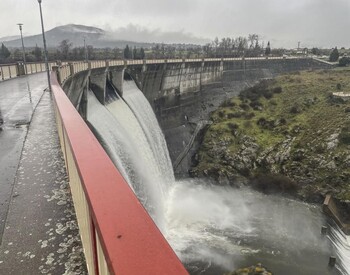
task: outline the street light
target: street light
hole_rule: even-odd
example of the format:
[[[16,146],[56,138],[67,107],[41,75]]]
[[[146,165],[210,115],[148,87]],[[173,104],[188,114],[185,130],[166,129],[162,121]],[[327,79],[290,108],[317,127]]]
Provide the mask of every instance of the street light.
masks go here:
[[[45,64],[47,73],[48,85],[49,91],[51,91],[50,75],[49,68],[47,53],[46,41],[45,37],[44,24],[43,20],[41,4],[42,0],[38,0],[40,12],[41,24],[42,28],[42,32],[43,40],[44,50]]]
[[[27,74],[26,60],[25,53],[24,43],[23,41],[22,28],[23,24],[21,23],[16,24],[19,26],[20,33],[21,37],[22,45],[23,61],[25,70],[25,74]]]
[[[84,36],[84,47],[85,61],[87,64],[88,60],[88,54],[86,44],[86,39]]]

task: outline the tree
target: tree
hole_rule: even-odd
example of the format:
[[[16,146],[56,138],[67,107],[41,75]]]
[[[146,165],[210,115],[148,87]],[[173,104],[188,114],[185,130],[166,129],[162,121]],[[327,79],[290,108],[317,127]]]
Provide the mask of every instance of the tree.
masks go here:
[[[126,59],[130,59],[131,57],[131,53],[130,49],[128,45],[127,44],[124,50],[124,58]]]
[[[138,55],[136,47],[134,45],[132,58],[134,59],[138,59]]]
[[[267,46],[265,50],[265,55],[267,56],[271,54],[271,51],[270,42],[269,40]]]
[[[41,61],[42,57],[42,50],[36,45],[33,51],[34,52],[32,52],[35,57],[36,61]]]
[[[66,39],[61,41],[59,46],[58,47],[61,54],[61,58],[65,60],[69,59],[68,58],[69,51],[72,46],[72,42],[71,44],[68,39]]]
[[[10,57],[11,54],[7,47],[2,43],[0,50],[0,60],[3,59],[8,59],[6,58]]]
[[[331,53],[329,59],[330,62],[334,62],[338,61],[339,57],[339,53],[337,47],[335,47]]]
[[[141,46],[140,53],[140,59],[145,59],[145,52],[143,48]]]
[[[317,48],[315,47],[311,49],[311,53],[314,55],[320,55],[320,50]]]
[[[339,66],[343,66],[342,67],[346,66],[350,64],[350,57],[347,57],[345,56],[339,59]]]

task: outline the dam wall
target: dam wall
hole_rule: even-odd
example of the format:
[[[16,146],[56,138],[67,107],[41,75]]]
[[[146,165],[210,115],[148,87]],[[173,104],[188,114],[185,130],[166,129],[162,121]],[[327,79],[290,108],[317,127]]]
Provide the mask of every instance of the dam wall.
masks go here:
[[[236,95],[242,90],[253,85],[258,81],[262,79],[272,78],[280,74],[303,70],[326,69],[331,68],[330,64],[311,58],[272,58],[244,58],[172,60],[149,60],[121,61],[118,65],[107,61],[104,68],[93,68],[74,74],[64,82],[63,88],[81,115],[85,118],[86,108],[86,102],[84,94],[84,89],[90,88],[102,104],[105,104],[106,90],[107,81],[113,85],[119,94],[123,94],[122,84],[124,77],[131,76],[145,95],[151,105],[164,132],[172,161],[177,175],[187,175],[187,171],[192,164],[194,156],[198,146],[197,134],[200,138],[201,130],[207,125],[210,113],[216,109],[224,100]]]

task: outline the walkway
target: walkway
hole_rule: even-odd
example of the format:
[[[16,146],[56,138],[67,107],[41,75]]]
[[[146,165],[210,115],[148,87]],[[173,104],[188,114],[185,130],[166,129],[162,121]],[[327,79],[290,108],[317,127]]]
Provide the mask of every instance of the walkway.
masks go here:
[[[0,192],[0,274],[16,275],[25,274],[87,274],[86,270],[73,206],[56,130],[53,108],[50,93],[43,91],[47,85],[45,74],[39,74],[6,81],[0,84],[0,109],[4,122],[0,136]]]

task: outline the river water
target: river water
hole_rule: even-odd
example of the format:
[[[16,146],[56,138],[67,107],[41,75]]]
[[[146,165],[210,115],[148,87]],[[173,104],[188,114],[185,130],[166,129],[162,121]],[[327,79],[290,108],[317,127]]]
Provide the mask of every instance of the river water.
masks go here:
[[[336,227],[329,224],[318,205],[309,204],[275,195],[266,195],[247,188],[238,189],[230,187],[215,186],[211,182],[199,179],[175,180],[164,137],[153,112],[146,99],[133,81],[124,81],[124,94],[122,99],[109,87],[109,103],[105,106],[101,105],[91,90],[88,96],[88,120],[98,138],[113,161],[125,178],[179,257],[191,274],[220,274],[260,262],[275,274],[303,274],[307,275],[318,274],[350,274],[350,255],[349,240]],[[331,255],[337,255],[337,264],[335,268],[328,268],[328,260]],[[327,236],[321,234],[321,228],[325,224],[330,229]]]

